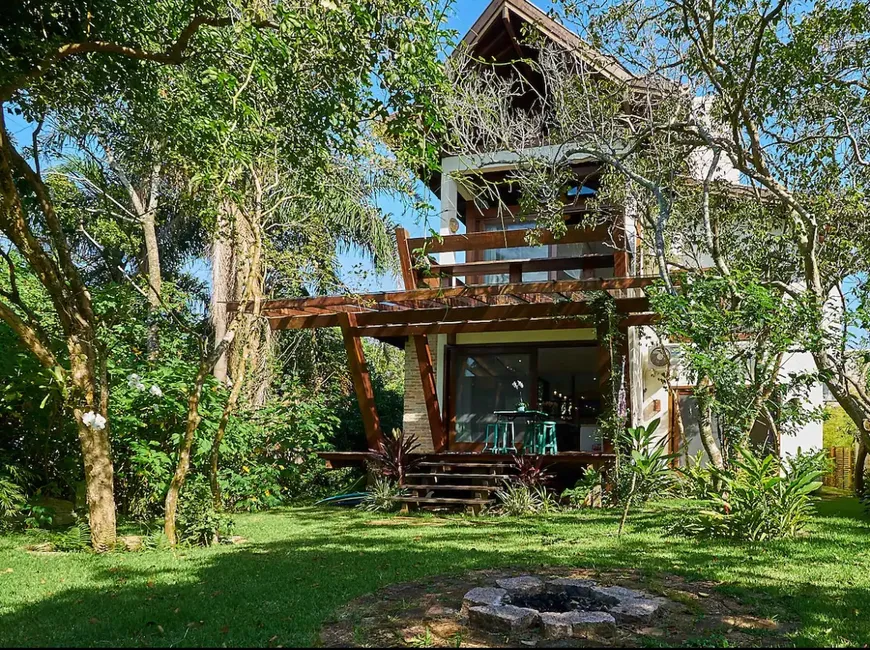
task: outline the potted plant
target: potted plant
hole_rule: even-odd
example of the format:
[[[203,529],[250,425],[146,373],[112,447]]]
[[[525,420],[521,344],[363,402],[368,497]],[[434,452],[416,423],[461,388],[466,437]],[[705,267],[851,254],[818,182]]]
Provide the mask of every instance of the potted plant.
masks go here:
[[[523,393],[524,384],[520,380],[516,380],[511,384],[517,391],[519,395],[519,400],[515,409],[519,412],[523,412],[526,410],[527,406],[524,400]]]

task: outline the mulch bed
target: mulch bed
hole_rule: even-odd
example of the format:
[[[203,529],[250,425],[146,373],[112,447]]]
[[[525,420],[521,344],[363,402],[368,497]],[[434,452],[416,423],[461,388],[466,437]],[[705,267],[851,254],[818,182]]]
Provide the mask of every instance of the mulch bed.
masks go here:
[[[320,640],[324,647],[501,647],[507,648],[542,647],[635,647],[697,645],[737,647],[765,647],[791,645],[785,637],[789,627],[779,619],[760,618],[745,604],[717,593],[715,582],[689,582],[679,577],[665,574],[645,579],[632,571],[606,572],[561,568],[474,571],[461,576],[440,576],[417,582],[395,584],[354,600],[343,607],[321,630]],[[530,574],[542,576],[593,579],[604,585],[614,585],[643,590],[670,600],[665,612],[649,625],[619,625],[608,638],[575,639],[555,641],[544,640],[536,629],[508,638],[488,633],[469,626],[468,620],[461,612],[463,597],[469,589],[479,586],[495,586],[495,579]]]

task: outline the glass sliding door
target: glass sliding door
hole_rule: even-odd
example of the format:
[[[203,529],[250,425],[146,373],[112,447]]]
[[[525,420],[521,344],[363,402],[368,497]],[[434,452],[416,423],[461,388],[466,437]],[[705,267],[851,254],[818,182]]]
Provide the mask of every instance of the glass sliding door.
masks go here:
[[[531,400],[532,372],[532,353],[528,351],[467,350],[457,347],[455,357],[454,394],[455,429],[453,442],[459,445],[481,445],[485,442],[486,424],[496,421],[495,410],[515,410],[518,403],[522,401],[528,404]],[[516,435],[521,438],[525,424],[518,421]],[[523,387],[519,389],[514,387],[515,382],[521,383]]]

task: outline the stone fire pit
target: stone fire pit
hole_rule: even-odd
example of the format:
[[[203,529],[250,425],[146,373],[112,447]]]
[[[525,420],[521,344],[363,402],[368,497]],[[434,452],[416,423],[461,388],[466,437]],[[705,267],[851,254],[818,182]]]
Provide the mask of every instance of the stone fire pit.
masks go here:
[[[602,637],[611,635],[618,624],[649,624],[665,604],[665,599],[652,596],[644,592],[617,586],[603,586],[592,580],[568,578],[546,579],[529,575],[496,579],[496,586],[473,588],[464,595],[463,606],[471,625],[490,632],[514,634],[540,626],[544,637],[550,639]]]

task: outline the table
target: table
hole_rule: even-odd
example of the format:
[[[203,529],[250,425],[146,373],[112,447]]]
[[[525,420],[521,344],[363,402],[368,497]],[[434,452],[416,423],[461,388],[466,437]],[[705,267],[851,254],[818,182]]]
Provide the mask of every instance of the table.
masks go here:
[[[493,439],[492,451],[496,453],[508,453],[515,450],[515,438],[513,422],[517,419],[524,418],[533,421],[539,421],[547,418],[549,414],[536,410],[528,409],[523,411],[517,410],[502,410],[494,411],[493,414],[498,418]],[[499,434],[503,435],[502,441],[499,440]],[[510,442],[508,442],[508,432],[510,435]]]

